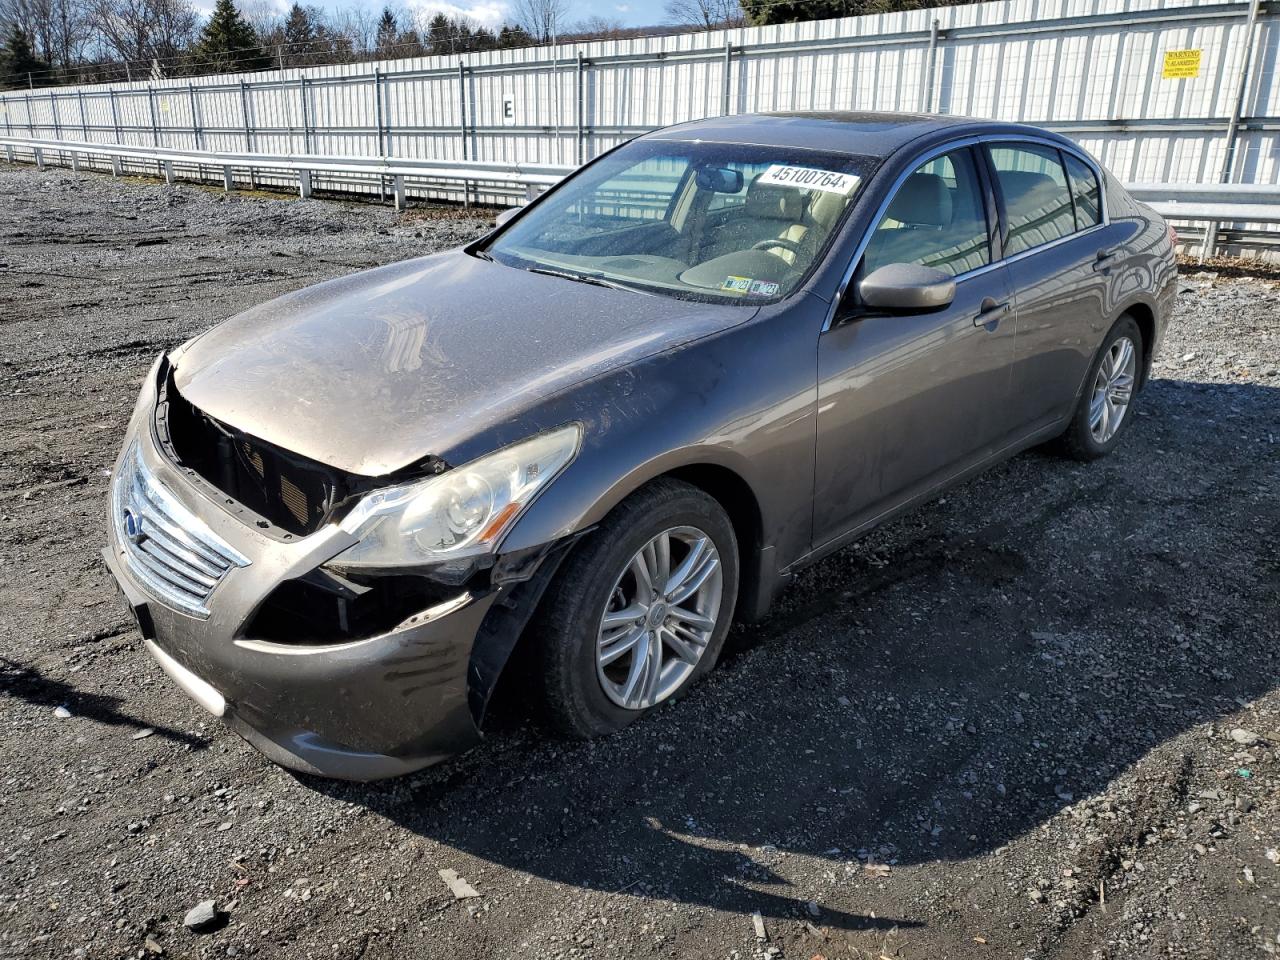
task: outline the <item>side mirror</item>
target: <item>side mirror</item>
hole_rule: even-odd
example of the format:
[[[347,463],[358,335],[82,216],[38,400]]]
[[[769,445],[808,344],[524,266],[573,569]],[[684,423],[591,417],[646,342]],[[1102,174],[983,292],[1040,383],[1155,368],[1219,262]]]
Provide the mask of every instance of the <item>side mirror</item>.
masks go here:
[[[500,227],[504,225],[516,216],[521,211],[522,207],[511,207],[500,212],[495,218],[495,227]]]
[[[873,308],[907,312],[922,312],[939,309],[950,305],[955,296],[956,286],[952,276],[940,270],[915,264],[893,263],[879,268],[863,279],[858,287],[863,304]]]

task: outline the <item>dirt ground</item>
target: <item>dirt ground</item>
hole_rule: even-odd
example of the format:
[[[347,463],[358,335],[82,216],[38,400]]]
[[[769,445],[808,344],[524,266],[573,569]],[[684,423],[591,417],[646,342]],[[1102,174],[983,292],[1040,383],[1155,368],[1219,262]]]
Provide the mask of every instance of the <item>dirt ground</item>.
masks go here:
[[[765,623],[735,630],[723,665],[685,700],[605,741],[567,744],[540,733],[510,701],[484,745],[458,760],[408,778],[362,787],[299,777],[274,767],[175,689],[142,649],[101,562],[108,471],[145,367],[159,351],[250,305],[317,280],[455,244],[484,229],[484,221],[317,200],[228,197],[207,190],[0,166],[0,957],[679,958],[1247,958],[1280,952],[1280,282],[1185,271],[1176,321],[1126,441],[1112,458],[1087,466],[1029,452],[804,573]],[[228,916],[221,930],[201,935],[183,928],[188,909],[209,898]],[[480,895],[458,902],[437,873],[455,869]]]

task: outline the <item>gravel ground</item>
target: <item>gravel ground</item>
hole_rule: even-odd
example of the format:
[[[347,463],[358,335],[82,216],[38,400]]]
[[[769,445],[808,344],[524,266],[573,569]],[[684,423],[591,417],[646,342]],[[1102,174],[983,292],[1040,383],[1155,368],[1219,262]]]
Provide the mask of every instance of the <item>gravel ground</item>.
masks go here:
[[[724,664],[686,700],[606,741],[565,744],[537,731],[511,687],[487,743],[458,760],[405,779],[362,787],[299,777],[274,767],[186,699],[145,655],[99,559],[108,470],[145,368],[156,353],[246,306],[326,277],[455,244],[485,229],[476,218],[328,202],[223,195],[198,189],[0,166],[0,359],[7,388],[0,416],[0,957],[467,957],[930,958],[1241,958],[1280,953],[1280,506],[1280,282],[1189,270],[1170,337],[1125,443],[1113,457],[1088,467],[1029,452],[804,573],[765,623],[734,630]],[[214,899],[217,929],[200,935],[183,927],[188,910]],[[457,901],[437,871],[455,870],[479,895]]]

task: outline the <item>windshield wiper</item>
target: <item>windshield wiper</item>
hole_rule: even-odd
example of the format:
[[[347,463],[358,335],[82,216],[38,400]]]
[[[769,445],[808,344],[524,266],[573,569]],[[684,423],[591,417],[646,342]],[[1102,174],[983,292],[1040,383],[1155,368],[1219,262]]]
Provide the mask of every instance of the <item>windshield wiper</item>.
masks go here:
[[[598,274],[579,273],[537,266],[523,268],[530,272],[603,287],[611,289],[640,293],[646,295],[656,295],[649,292],[624,283],[614,281]]]

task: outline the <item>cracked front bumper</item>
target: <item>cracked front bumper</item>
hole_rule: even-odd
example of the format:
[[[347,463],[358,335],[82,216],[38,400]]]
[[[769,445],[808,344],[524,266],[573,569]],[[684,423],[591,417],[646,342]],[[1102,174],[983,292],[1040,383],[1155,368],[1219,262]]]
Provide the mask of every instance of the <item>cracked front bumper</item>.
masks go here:
[[[154,446],[147,429],[134,426],[113,478],[113,515],[135,507],[115,491],[120,478],[130,476],[127,457],[136,456],[148,483],[159,485],[169,514],[195,518],[205,539],[245,561],[220,572],[201,609],[172,600],[149,567],[140,568],[137,530],[112,515],[105,560],[135,613],[150,652],[177,684],[275,762],[300,771],[341,779],[370,780],[406,773],[458,753],[479,740],[475,705],[468,702],[468,674],[478,633],[501,590],[465,592],[419,613],[389,632],[349,642],[311,646],[268,642],[245,637],[245,627],[264,600],[281,582],[303,576],[344,550],[353,540],[332,524],[310,536],[281,541],[257,530],[210,501]]]

